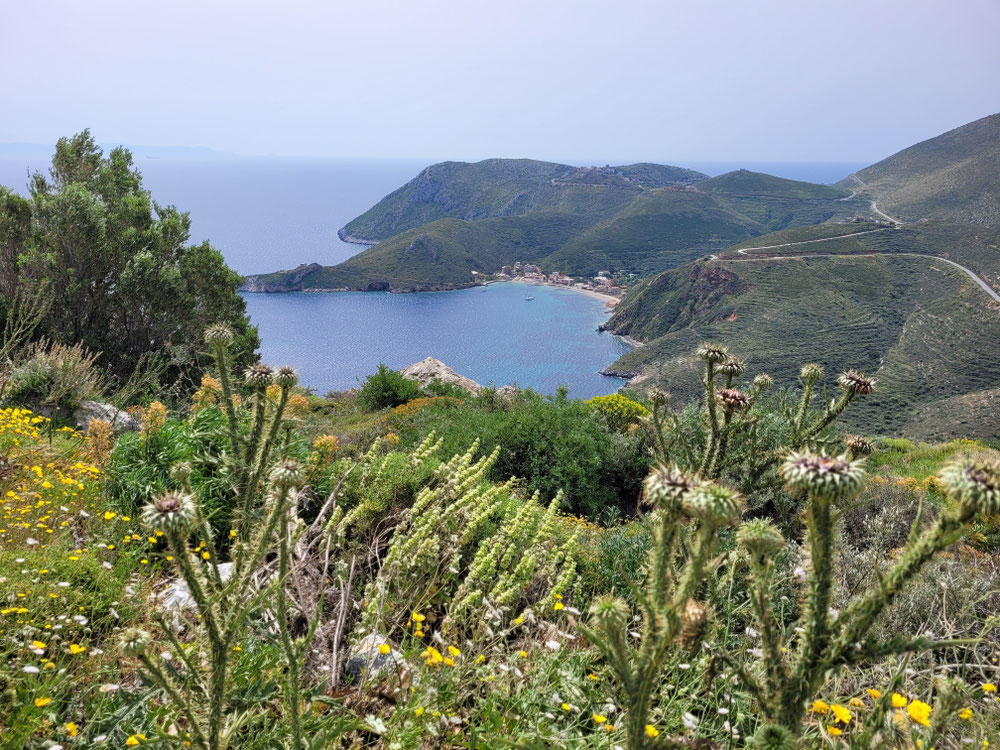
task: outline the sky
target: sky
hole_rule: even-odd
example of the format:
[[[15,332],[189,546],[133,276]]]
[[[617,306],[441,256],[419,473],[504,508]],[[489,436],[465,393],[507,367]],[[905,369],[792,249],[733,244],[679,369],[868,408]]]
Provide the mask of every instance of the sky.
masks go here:
[[[193,147],[260,155],[458,159],[505,157],[607,161],[871,161],[1000,109],[1000,0],[788,0],[502,0],[325,0],[158,0],[0,0],[0,64],[5,72],[0,98],[0,142],[49,143],[89,126],[98,142]]]

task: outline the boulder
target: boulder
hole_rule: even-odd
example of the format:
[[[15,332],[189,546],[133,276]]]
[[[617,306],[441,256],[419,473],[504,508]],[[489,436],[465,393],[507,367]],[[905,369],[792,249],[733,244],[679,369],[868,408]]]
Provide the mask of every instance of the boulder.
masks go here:
[[[95,401],[83,400],[73,414],[74,421],[80,430],[85,433],[89,430],[91,420],[96,418],[108,422],[115,433],[130,431],[139,431],[141,427],[140,422],[127,412],[112,405]]]
[[[363,637],[352,651],[345,665],[345,674],[355,682],[359,682],[364,679],[381,678],[405,667],[405,659],[402,653],[395,649],[387,638],[378,632],[372,631]],[[391,650],[383,654],[378,648],[387,644]]]
[[[456,385],[468,391],[474,395],[478,394],[483,388],[480,384],[468,378],[457,373],[442,362],[432,357],[429,357],[421,361],[405,367],[401,372],[405,378],[417,381],[422,388],[435,381],[439,381]]]
[[[182,629],[181,615],[194,611],[196,607],[196,603],[186,582],[182,579],[178,578],[165,587],[162,591],[155,595],[155,605],[171,623],[174,630],[178,632]],[[233,562],[225,562],[218,565],[219,578],[225,583],[233,575]]]

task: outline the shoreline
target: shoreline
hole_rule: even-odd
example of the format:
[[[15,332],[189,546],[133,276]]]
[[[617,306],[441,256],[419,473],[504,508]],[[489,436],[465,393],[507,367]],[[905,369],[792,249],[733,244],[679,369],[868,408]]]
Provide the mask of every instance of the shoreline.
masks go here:
[[[609,309],[613,308],[620,302],[620,298],[615,296],[601,293],[596,291],[570,286],[552,283],[547,281],[526,280],[519,277],[518,278],[507,280],[491,280],[483,285],[487,285],[501,283],[517,283],[529,286],[545,286],[553,288],[562,289],[584,294],[596,299],[604,301]]]

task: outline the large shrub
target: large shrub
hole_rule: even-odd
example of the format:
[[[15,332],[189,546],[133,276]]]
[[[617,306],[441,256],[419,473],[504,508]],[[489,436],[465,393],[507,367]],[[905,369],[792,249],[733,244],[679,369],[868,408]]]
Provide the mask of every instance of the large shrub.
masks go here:
[[[405,378],[397,371],[391,370],[384,364],[380,364],[377,372],[369,376],[363,384],[358,397],[358,402],[363,408],[374,411],[399,406],[421,395],[419,385],[414,381]]]
[[[450,399],[428,399],[420,409],[400,408],[389,418],[406,444],[414,445],[433,429],[443,441],[442,452],[448,455],[460,453],[478,438],[484,451],[488,452],[498,445],[503,446],[489,475],[495,481],[517,476],[525,480],[528,489],[548,498],[563,490],[565,510],[604,520],[635,509],[641,481],[648,469],[648,458],[644,434],[640,431],[620,433],[607,429],[604,418],[583,402],[571,400],[561,394],[550,397],[524,390],[510,401],[497,400],[488,392],[467,402]]]
[[[200,372],[206,364],[201,335],[207,324],[224,320],[236,334],[234,350],[238,366],[252,359],[260,341],[245,314],[245,303],[237,293],[242,277],[227,267],[220,253],[209,244],[189,245],[190,220],[187,213],[157,203],[145,188],[128,149],[117,147],[105,156],[87,130],[73,137],[58,140],[49,175],[34,174],[29,183],[30,197],[26,199],[0,186],[0,297],[11,298],[41,288],[56,302],[47,308],[36,335],[102,353],[101,365],[120,380],[126,380],[147,355],[154,354],[170,365],[163,374],[170,380]]]
[[[84,400],[97,398],[103,390],[102,376],[96,365],[97,356],[89,352],[79,345],[68,346],[43,340],[29,346],[22,359],[11,370],[8,378],[0,390],[0,399],[11,404],[36,409],[66,417]]]

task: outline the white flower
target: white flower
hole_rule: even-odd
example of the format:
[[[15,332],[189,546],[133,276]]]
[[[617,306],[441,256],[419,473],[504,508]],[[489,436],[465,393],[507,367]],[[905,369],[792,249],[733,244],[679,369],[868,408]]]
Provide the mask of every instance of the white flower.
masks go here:
[[[32,537],[28,537],[25,543],[30,546],[36,546],[40,543]]]
[[[800,566],[794,569],[793,574],[799,582],[804,584],[807,580],[807,576],[804,568]]]
[[[103,693],[110,693],[117,692],[120,688],[119,684],[109,683],[105,683],[100,686],[99,691]]]
[[[679,665],[678,663],[678,668],[685,671],[690,669],[691,665],[688,663],[680,663]]]
[[[71,585],[69,582],[65,581],[61,581],[57,583],[57,587],[61,587],[65,588],[70,586]]]
[[[747,636],[751,638],[755,639],[759,637],[759,633],[751,626],[747,626],[745,631]]]
[[[830,615],[831,620],[835,622],[839,617],[839,610],[832,608],[828,610],[829,617]]]
[[[562,645],[558,641],[552,640],[547,640],[544,645],[548,648],[554,651],[558,651]]]
[[[692,714],[688,712],[683,714],[682,720],[685,727],[692,730],[696,729],[698,727],[699,723],[698,719]]]
[[[36,667],[31,665],[27,665],[22,668],[22,672],[29,674],[37,674],[41,671]]]

